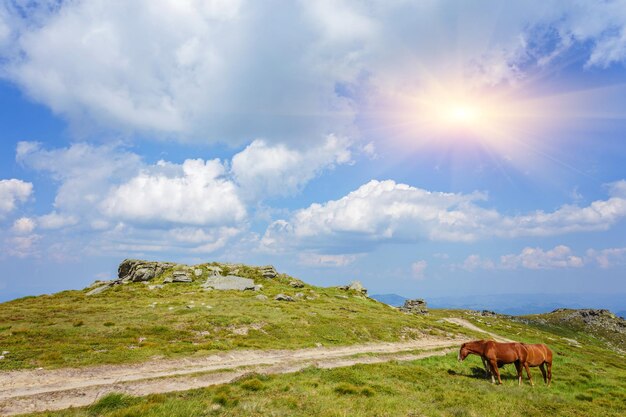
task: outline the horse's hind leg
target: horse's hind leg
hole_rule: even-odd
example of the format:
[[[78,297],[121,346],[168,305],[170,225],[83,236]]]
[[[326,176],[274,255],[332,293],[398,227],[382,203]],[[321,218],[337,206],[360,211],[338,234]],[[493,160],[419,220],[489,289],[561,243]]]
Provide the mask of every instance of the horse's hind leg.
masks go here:
[[[547,385],[550,386],[552,377],[552,363],[550,362],[546,362],[547,366],[547,377],[548,377],[547,381]]]
[[[545,363],[542,363],[539,367],[543,377],[545,383],[547,384],[548,380],[547,379],[547,375],[545,367]]]

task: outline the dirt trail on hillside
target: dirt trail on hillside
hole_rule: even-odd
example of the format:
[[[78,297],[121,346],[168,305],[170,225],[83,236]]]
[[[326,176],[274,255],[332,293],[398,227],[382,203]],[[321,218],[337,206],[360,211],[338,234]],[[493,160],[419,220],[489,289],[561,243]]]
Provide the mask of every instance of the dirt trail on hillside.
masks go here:
[[[269,374],[290,373],[311,366],[323,368],[332,368],[363,364],[379,363],[394,360],[405,361],[446,354],[468,339],[425,338],[406,342],[369,344],[335,347],[323,347],[293,350],[261,350],[231,351],[209,356],[166,360],[154,360],[138,364],[110,365],[82,368],[70,368],[51,370],[25,370],[0,373],[0,415],[5,416],[48,410],[57,410],[88,405],[110,392],[119,392],[137,396],[193,389],[231,382],[250,372]],[[485,333],[499,341],[511,341],[498,335],[484,330],[461,318],[446,318],[447,321],[474,331]],[[424,350],[418,354],[411,351]]]
[[[115,365],[73,369],[15,371],[0,373],[0,416],[89,405],[103,395],[112,392],[121,392],[133,395],[142,395],[185,390],[230,382],[249,372],[256,372],[272,374],[294,372],[308,366],[316,366],[322,368],[332,368],[364,363],[377,363],[392,360],[412,360],[435,355],[442,355],[450,351],[441,349],[456,347],[465,340],[458,339],[437,339],[428,338],[408,342],[368,344],[327,348],[323,347],[296,350],[246,351],[232,351],[200,358],[189,358],[170,360],[160,360],[128,365]],[[428,350],[422,353],[408,353],[415,350]],[[354,357],[360,354],[368,354],[368,356]]]
[[[476,326],[470,322],[464,319],[458,318],[445,318],[445,320],[451,323],[459,325],[468,329],[486,334],[492,337],[495,341],[502,342],[515,342],[514,340],[508,339],[491,332],[487,331]]]

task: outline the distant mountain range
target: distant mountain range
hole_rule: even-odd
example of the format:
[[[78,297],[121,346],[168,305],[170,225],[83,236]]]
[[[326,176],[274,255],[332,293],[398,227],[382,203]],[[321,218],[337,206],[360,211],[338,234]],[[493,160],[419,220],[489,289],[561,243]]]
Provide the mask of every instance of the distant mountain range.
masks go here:
[[[470,309],[475,310],[492,310],[499,313],[513,315],[522,315],[546,313],[558,308],[602,308],[612,310],[616,315],[626,318],[626,295],[622,294],[614,295],[598,295],[588,294],[584,295],[572,294],[555,295],[551,294],[501,294],[499,295],[483,295],[436,297],[424,297],[429,307],[436,308]],[[396,294],[376,294],[369,296],[388,305],[397,306],[402,306],[407,297]]]

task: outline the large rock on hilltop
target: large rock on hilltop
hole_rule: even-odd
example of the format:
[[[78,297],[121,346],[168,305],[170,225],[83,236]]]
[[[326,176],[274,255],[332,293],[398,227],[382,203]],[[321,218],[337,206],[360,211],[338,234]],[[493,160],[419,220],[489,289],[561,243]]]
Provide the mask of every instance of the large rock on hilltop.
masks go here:
[[[118,266],[118,276],[120,280],[134,282],[149,281],[160,275],[168,269],[176,265],[176,264],[165,262],[155,262],[131,259],[126,259]]]
[[[428,314],[428,310],[427,305],[424,299],[410,299],[405,301],[404,305],[398,309],[404,312],[416,314]]]

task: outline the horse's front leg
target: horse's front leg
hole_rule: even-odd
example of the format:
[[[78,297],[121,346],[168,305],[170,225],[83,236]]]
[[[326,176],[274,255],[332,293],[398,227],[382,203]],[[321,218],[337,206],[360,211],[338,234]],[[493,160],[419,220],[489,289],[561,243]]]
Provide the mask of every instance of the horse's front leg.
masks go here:
[[[493,374],[492,376],[491,372],[489,368],[489,365],[487,361],[484,357],[481,356],[481,358],[483,365],[485,369],[486,375],[488,378],[491,374],[493,380]]]
[[[493,377],[493,373],[496,376],[499,384],[502,385],[502,382],[499,370],[497,364],[497,360],[495,359],[490,359],[489,362],[491,366],[492,372],[492,380],[494,384],[495,382],[495,381]]]
[[[522,365],[520,361],[517,361],[514,363],[516,368],[518,379],[518,385],[522,386]]]
[[[524,362],[524,366],[526,370],[527,375],[531,386],[534,386],[530,372],[528,363],[526,362]]]

